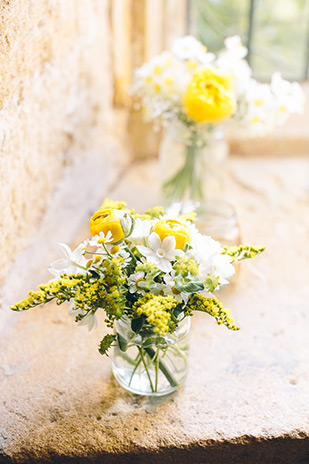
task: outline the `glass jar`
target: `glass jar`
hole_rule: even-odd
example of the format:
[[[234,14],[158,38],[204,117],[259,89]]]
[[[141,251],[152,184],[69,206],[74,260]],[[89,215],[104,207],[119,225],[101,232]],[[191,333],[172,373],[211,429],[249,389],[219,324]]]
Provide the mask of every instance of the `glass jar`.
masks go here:
[[[160,145],[159,156],[159,163],[160,175],[162,180],[161,187],[162,199],[166,206],[170,206],[176,203],[180,203],[182,208],[186,208],[192,204],[195,208],[200,205],[203,201],[217,201],[222,199],[224,191],[226,168],[226,162],[228,155],[228,146],[225,139],[224,129],[221,125],[213,126],[208,126],[201,129],[190,129],[176,124],[168,127]]]
[[[142,395],[153,396],[162,396],[177,390],[184,381],[187,375],[188,367],[189,338],[191,323],[191,317],[185,317],[178,322],[178,327],[173,333],[169,333],[165,336],[161,336],[153,331],[153,326],[144,323],[143,329],[137,334],[132,330],[131,325],[132,319],[123,316],[120,320],[115,321],[115,332],[118,342],[113,351],[113,374],[122,387],[131,392]]]
[[[240,245],[240,231],[237,214],[233,206],[225,201],[204,201],[196,210],[196,218],[194,222],[200,233],[210,236],[225,246],[236,246]]]

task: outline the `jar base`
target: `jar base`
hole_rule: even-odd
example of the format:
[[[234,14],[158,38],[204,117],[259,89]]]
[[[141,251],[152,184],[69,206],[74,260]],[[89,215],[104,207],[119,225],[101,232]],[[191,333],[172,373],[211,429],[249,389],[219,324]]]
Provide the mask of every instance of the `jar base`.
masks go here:
[[[120,385],[120,386],[131,393],[142,396],[157,397],[167,396],[168,395],[174,393],[185,383],[186,377],[185,377],[174,387],[170,386],[162,388],[157,391],[153,392],[147,389],[149,387],[149,383],[147,379],[145,379],[145,390],[143,390],[134,386],[133,380],[129,386],[129,382],[125,381],[126,375],[122,372],[120,373],[118,368],[117,370],[113,369],[113,375],[114,377]],[[131,371],[127,375],[129,380]],[[144,381],[141,379],[141,383]]]

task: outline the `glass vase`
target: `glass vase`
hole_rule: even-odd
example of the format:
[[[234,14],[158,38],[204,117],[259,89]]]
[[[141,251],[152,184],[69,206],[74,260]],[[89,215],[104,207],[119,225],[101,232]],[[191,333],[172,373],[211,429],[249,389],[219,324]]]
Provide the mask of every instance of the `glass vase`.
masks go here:
[[[120,320],[115,321],[115,332],[118,342],[113,351],[113,374],[122,387],[131,392],[136,394],[150,396],[162,396],[170,393],[176,391],[185,380],[187,375],[188,367],[189,338],[191,323],[191,317],[186,317],[180,321],[177,328],[173,333],[169,333],[165,336],[161,336],[153,331],[153,326],[144,323],[143,329],[137,334],[132,330],[131,325],[132,319],[123,316]]]
[[[217,201],[222,199],[224,190],[226,161],[228,154],[228,146],[225,139],[223,126],[218,125],[205,127],[201,129],[189,129],[177,124],[168,127],[160,145],[159,156],[159,163],[160,175],[162,180],[161,187],[162,199],[167,207],[178,203],[180,211],[191,209],[195,209],[205,201]]]

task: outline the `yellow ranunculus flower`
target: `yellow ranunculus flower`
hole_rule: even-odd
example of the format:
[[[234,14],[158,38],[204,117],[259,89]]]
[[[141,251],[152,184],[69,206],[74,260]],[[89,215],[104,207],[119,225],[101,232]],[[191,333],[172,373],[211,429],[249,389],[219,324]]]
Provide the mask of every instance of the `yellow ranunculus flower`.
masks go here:
[[[201,123],[216,123],[225,119],[231,116],[235,109],[235,100],[232,91],[232,75],[223,74],[218,71],[214,71],[210,69],[205,69],[194,74],[186,89],[183,99],[183,104],[189,118]]]
[[[119,215],[119,211],[111,208],[105,208],[97,211],[92,217],[90,223],[89,229],[92,236],[94,236],[102,232],[106,235],[110,231],[112,235],[113,239],[110,243],[115,243],[124,238],[125,236]]]
[[[154,232],[158,234],[161,240],[163,240],[167,237],[171,236],[175,237],[176,245],[176,249],[180,249],[183,250],[186,244],[186,243],[190,243],[191,239],[191,234],[187,226],[182,222],[178,220],[174,219],[163,219],[156,223],[152,230]]]

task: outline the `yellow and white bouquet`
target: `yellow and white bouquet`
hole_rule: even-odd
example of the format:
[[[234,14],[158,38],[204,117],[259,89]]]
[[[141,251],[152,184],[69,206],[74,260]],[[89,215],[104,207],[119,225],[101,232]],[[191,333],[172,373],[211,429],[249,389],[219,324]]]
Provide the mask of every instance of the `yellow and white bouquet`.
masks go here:
[[[178,121],[191,130],[203,130],[207,126],[231,119],[236,121],[252,133],[262,135],[270,131],[276,126],[283,123],[290,114],[303,112],[304,96],[299,84],[295,82],[291,83],[283,79],[279,73],[273,74],[270,85],[257,82],[252,76],[252,72],[245,58],[247,50],[242,44],[238,36],[229,37],[224,41],[225,47],[217,56],[208,52],[206,47],[193,36],[186,36],[175,41],[171,49],[156,56],[135,71],[134,82],[131,88],[131,93],[139,97],[146,119],[166,126],[170,123]]]
[[[106,200],[102,206],[92,217],[90,223],[91,238],[84,241],[73,251],[66,245],[60,244],[63,257],[51,263],[49,270],[54,277],[50,282],[39,285],[38,290],[29,292],[27,297],[10,308],[16,311],[23,311],[54,300],[58,304],[70,302],[69,313],[73,316],[78,325],[86,325],[91,330],[102,316],[108,327],[114,327],[114,332],[104,336],[99,345],[99,352],[106,355],[110,346],[114,346],[113,373],[123,387],[136,393],[162,395],[174,390],[185,380],[187,369],[188,339],[191,315],[196,311],[203,311],[214,317],[217,323],[225,325],[228,329],[238,330],[230,311],[221,304],[213,294],[222,286],[228,284],[228,278],[234,274],[233,262],[254,257],[265,249],[249,246],[225,248],[210,237],[201,235],[188,217],[169,217],[161,206],[150,209],[141,215],[125,208],[125,203]]]
[[[225,41],[225,47],[217,56],[208,52],[205,46],[192,36],[186,36],[175,41],[171,49],[156,56],[136,70],[131,92],[137,99],[136,107],[141,107],[147,121],[153,121],[156,127],[167,128],[174,143],[168,143],[164,151],[169,160],[162,160],[161,171],[165,181],[163,185],[163,197],[168,204],[185,200],[196,201],[205,199],[205,183],[209,174],[216,168],[212,160],[215,156],[208,147],[221,137],[219,129],[228,123],[236,125],[248,134],[262,136],[281,124],[293,113],[302,113],[304,105],[304,96],[299,83],[291,83],[283,79],[279,72],[273,75],[270,84],[260,83],[253,79],[251,70],[245,59],[248,50],[242,45],[239,36],[228,37]],[[220,178],[220,173],[213,173]]]

